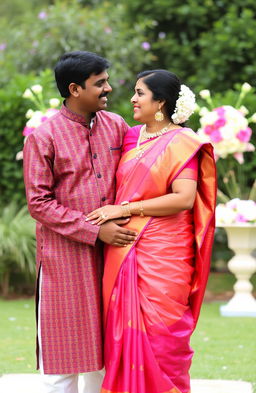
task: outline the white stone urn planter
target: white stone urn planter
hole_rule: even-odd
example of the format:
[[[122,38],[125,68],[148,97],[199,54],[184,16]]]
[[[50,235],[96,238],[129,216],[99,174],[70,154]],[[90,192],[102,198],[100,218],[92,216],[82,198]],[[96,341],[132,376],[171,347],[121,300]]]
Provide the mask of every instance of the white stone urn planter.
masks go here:
[[[256,224],[240,223],[239,224],[217,225],[224,228],[227,234],[229,248],[233,250],[235,254],[228,263],[228,268],[235,276],[237,280],[234,286],[234,295],[228,303],[220,307],[220,313],[224,316],[241,316],[256,317],[256,301],[252,294],[253,287],[250,281],[251,276],[256,272],[256,259],[252,256],[252,252],[256,247]]]

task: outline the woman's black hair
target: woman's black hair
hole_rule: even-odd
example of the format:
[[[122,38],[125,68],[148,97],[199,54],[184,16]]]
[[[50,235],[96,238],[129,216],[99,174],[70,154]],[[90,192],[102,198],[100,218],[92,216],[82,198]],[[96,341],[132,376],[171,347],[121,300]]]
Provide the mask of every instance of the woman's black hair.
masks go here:
[[[181,83],[178,77],[173,73],[166,70],[160,69],[154,70],[148,70],[141,72],[137,75],[137,80],[142,78],[143,81],[152,92],[154,100],[165,101],[164,107],[168,118],[172,121],[171,117],[174,113],[176,102],[179,97],[180,87],[181,89]]]
[[[64,54],[59,60],[54,69],[55,73],[55,78],[58,89],[62,97],[66,98],[70,96],[69,86],[72,82],[77,84],[84,88],[85,88],[85,80],[89,78],[91,74],[98,75],[109,67],[109,63],[106,59],[101,57],[94,53],[85,51],[72,51]]]

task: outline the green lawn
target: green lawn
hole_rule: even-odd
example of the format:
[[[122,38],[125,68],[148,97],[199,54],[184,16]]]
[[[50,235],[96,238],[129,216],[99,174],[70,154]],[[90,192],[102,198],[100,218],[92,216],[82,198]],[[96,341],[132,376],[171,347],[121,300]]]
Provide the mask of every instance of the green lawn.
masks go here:
[[[256,318],[233,318],[221,317],[219,313],[220,302],[203,303],[201,315],[198,324],[197,328],[192,337],[192,346],[195,351],[191,372],[192,378],[207,379],[226,379],[241,380],[250,382],[254,382],[254,388],[256,392]],[[0,300],[0,373],[28,373],[35,372],[35,334],[34,299],[24,299],[22,300],[8,301]],[[233,279],[229,277],[224,278],[225,284],[224,286],[220,275],[214,276],[212,274],[208,286],[208,290],[213,290],[217,293],[223,289],[228,290],[232,289]]]
[[[24,299],[22,300],[10,300],[6,301],[0,300],[0,374],[7,373],[29,373],[34,372],[35,366],[35,329],[34,306],[34,299]]]
[[[229,291],[227,292],[232,292],[236,280],[234,275],[230,273],[215,272],[210,274],[207,286],[207,291],[217,295]],[[250,280],[252,284],[254,289],[254,293],[256,293],[256,274],[254,274],[251,278]],[[232,293],[230,293],[230,296],[232,296]]]
[[[203,305],[201,315],[196,329],[193,335],[191,344],[195,352],[191,372],[192,378],[207,379],[228,379],[248,381],[254,383],[254,388],[256,393],[256,318],[240,317],[221,317],[219,313],[220,302],[204,303]]]

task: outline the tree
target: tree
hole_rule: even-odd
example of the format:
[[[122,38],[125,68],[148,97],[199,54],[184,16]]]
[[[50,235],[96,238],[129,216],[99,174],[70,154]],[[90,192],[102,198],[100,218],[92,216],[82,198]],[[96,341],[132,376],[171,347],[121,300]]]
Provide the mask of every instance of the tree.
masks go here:
[[[155,56],[154,67],[171,69],[198,91],[204,88],[209,88],[215,91],[223,91],[233,87],[236,82],[248,82],[253,85],[255,75],[254,66],[256,59],[256,54],[254,49],[256,45],[256,37],[254,33],[256,28],[256,4],[254,0],[235,0],[231,2],[227,0],[185,0],[181,2],[177,0],[153,0],[149,2],[145,0],[131,0],[127,2],[122,0],[126,5],[127,14],[134,25],[142,19],[152,20],[151,26],[147,31],[148,39],[152,44],[152,49]]]

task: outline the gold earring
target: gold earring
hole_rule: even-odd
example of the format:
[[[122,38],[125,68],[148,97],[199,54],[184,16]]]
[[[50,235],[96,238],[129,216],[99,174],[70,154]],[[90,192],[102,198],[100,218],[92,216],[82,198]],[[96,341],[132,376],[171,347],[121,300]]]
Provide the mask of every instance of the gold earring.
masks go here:
[[[164,120],[164,116],[160,108],[155,114],[155,120],[159,122],[163,121]]]

